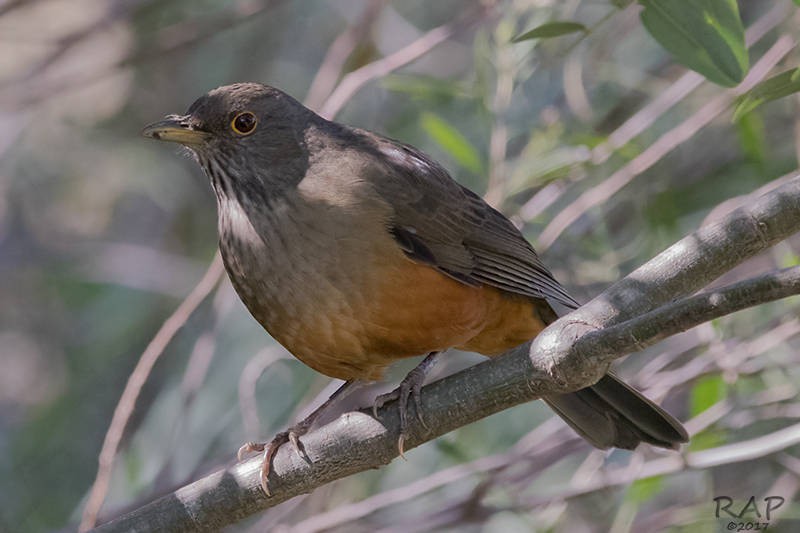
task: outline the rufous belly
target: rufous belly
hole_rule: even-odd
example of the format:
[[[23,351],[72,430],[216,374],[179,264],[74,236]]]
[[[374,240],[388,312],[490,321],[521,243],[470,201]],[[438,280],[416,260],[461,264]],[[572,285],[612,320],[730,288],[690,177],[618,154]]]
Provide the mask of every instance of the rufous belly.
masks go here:
[[[272,335],[305,364],[324,374],[342,379],[379,379],[387,365],[399,359],[455,347],[491,356],[499,354],[536,336],[544,326],[531,299],[503,292],[491,287],[472,287],[456,281],[427,265],[416,263],[400,254],[377,261],[368,270],[369,276],[340,293],[338,302],[326,302],[324,297],[317,298],[315,310],[300,320],[305,326],[290,328],[280,328],[281,319],[265,325]]]

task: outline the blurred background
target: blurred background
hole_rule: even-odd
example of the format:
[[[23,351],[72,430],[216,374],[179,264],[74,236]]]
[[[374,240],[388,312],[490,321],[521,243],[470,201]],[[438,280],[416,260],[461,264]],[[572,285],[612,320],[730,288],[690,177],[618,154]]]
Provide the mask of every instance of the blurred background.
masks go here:
[[[217,286],[213,269],[198,306],[164,324],[205,274],[216,249],[216,203],[200,168],[180,149],[142,139],[140,128],[168,113],[182,113],[198,96],[217,86],[238,81],[269,82],[335,119],[417,145],[520,225],[563,284],[585,301],[675,241],[796,170],[800,148],[799,98],[793,96],[767,104],[734,124],[730,105],[736,95],[673,62],[641,25],[638,5],[608,0],[295,0],[6,0],[0,6],[0,531],[75,531],[96,475],[101,447],[127,379],[158,330],[182,325],[172,338],[163,333],[149,351],[153,366],[120,438],[99,518],[102,522],[231,462],[240,443],[279,432],[317,397],[327,395],[329,381],[290,357],[252,320],[224,278]],[[800,378],[800,300],[796,297],[711,322],[626,359],[618,371],[685,422],[693,435],[688,452],[707,452],[704,468],[662,467],[663,453],[650,449],[604,452],[591,449],[538,401],[495,415],[407,453],[408,460],[333,483],[231,527],[229,531],[657,531],[719,531],[728,521],[715,517],[714,497],[730,496],[737,511],[754,495],[763,514],[767,495],[787,499],[770,530],[797,531],[800,515],[791,503],[800,487],[800,447],[776,450],[757,440],[798,423],[797,385]],[[754,82],[800,64],[794,41],[798,20],[792,1],[740,1]],[[799,262],[800,240],[793,239],[738,267],[721,281],[728,282]],[[581,22],[590,32],[512,43],[514,35],[554,19]],[[479,360],[475,355],[456,354],[440,374]]]

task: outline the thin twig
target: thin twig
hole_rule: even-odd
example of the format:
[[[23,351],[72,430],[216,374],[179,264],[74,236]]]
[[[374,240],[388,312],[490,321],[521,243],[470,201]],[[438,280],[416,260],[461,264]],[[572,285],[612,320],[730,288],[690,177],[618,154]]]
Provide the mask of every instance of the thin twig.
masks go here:
[[[630,117],[610,134],[606,140],[592,149],[587,161],[594,165],[602,164],[617,150],[625,146],[686,97],[706,79],[693,71],[687,71],[645,106]],[[530,198],[520,209],[520,213],[526,221],[538,216],[557,201],[568,189],[562,182],[553,182],[544,187]],[[785,3],[777,3],[770,10],[752,24],[746,31],[746,43],[748,47],[758,42],[776,26],[785,21],[789,6]]]
[[[752,460],[774,454],[800,443],[800,424],[796,424],[768,434],[748,440],[695,452],[690,452],[684,457],[672,455],[645,462],[636,473],[625,467],[606,472],[598,479],[583,487],[561,492],[553,496],[543,497],[534,497],[523,501],[522,505],[527,509],[537,508],[553,502],[573,498],[615,486],[628,485],[638,479],[675,473],[688,469],[700,470]]]
[[[542,251],[550,247],[560,234],[590,209],[604,203],[636,177],[646,171],[667,154],[683,143],[687,141],[714,119],[726,110],[735,97],[747,91],[764,78],[779,61],[795,47],[795,40],[785,34],[766,52],[753,67],[744,81],[736,88],[725,92],[709,101],[689,118],[663,135],[649,147],[627,164],[618,170],[602,183],[582,193],[577,199],[567,206],[547,225],[538,238],[538,248]]]
[[[387,507],[396,505],[448,485],[463,481],[469,477],[502,469],[526,460],[531,461],[549,451],[554,445],[558,447],[560,455],[568,453],[573,444],[580,441],[576,436],[566,435],[560,430],[565,429],[561,421],[553,417],[533,430],[510,451],[481,458],[441,470],[398,488],[385,491],[358,502],[340,506],[329,511],[312,516],[292,526],[290,531],[298,533],[312,533],[329,530],[369,516]],[[532,448],[529,443],[534,439],[537,445]],[[549,464],[546,460],[539,463]]]
[[[704,217],[702,224],[704,225],[721,218],[739,207],[743,206],[766,193],[786,183],[792,179],[797,175],[797,171],[793,171],[785,175],[771,181],[749,193],[727,199],[716,206]]]
[[[361,42],[366,38],[385,4],[385,0],[369,0],[358,21],[349,27],[337,37],[329,47],[321,64],[309,87],[304,103],[309,108],[316,109],[324,103],[334,89],[347,59]]]
[[[458,32],[474,24],[483,18],[488,11],[488,7],[481,7],[455,22],[446,24],[429,31],[419,38],[401,49],[377,61],[368,64],[346,75],[319,110],[319,114],[324,117],[330,119],[336,116],[348,100],[369,81],[386,75],[410,63],[426,54]]]
[[[285,0],[265,0],[260,3],[254,3],[250,0],[240,0],[231,7],[208,17],[209,21],[200,23],[195,19],[184,21],[162,29],[146,39],[148,46],[134,51],[111,64],[103,66],[102,70],[60,76],[46,83],[28,84],[20,87],[16,84],[0,89],[0,104],[19,110],[31,106],[55,96],[60,96],[67,92],[79,89],[118,73],[124,68],[154,60],[163,59],[165,55],[177,52],[243,23],[252,21],[254,17],[266,12]]]
[[[34,3],[30,0],[6,0],[0,7],[0,17],[14,10],[27,4],[31,4]]]
[[[51,45],[53,49],[50,53],[39,60],[31,63],[25,73],[5,83],[0,84],[0,88],[4,90],[9,86],[18,86],[26,83],[40,75],[52,65],[65,56],[78,45],[85,42],[90,38],[104,31],[120,21],[130,17],[132,12],[145,0],[132,0],[123,2],[119,1],[109,6],[105,15],[97,19],[87,26],[54,41]]]
[[[687,376],[697,377],[715,372],[723,371],[733,379],[735,375],[752,373],[755,369],[751,369],[746,366],[747,362],[766,353],[800,334],[800,321],[795,318],[787,321],[762,333],[752,340],[738,345],[731,350],[726,351],[725,358],[721,360],[703,355],[696,357],[680,367],[671,370],[654,373],[641,372],[644,377],[643,384],[649,387],[650,394],[657,397],[664,394],[670,389],[687,382]]]
[[[261,350],[247,362],[240,375],[238,389],[239,404],[245,433],[248,439],[252,440],[260,437],[260,423],[255,395],[257,382],[267,368],[284,357],[284,351],[275,346],[270,346]]]
[[[610,135],[607,140],[595,147],[592,151],[592,163],[597,164],[604,163],[614,151],[626,145],[650,126],[684,98],[701,85],[705,78],[701,75],[693,71],[688,71],[665,90],[661,92],[646,106],[629,118]],[[747,48],[759,41],[773,28],[785,21],[789,4],[778,2],[770,10],[757,20],[747,29],[745,37]]]
[[[493,119],[489,142],[489,172],[487,188],[484,200],[495,208],[501,208],[500,204],[506,197],[506,173],[507,165],[506,160],[509,131],[507,121],[507,114],[511,103],[515,79],[515,71],[514,60],[511,45],[496,47],[497,52],[495,57],[496,69],[495,89],[491,104],[491,112]]]
[[[135,408],[136,402],[143,386],[158,359],[174,336],[222,278],[223,268],[221,257],[218,252],[203,277],[198,284],[164,323],[148,345],[129,377],[120,399],[116,407],[102,446],[98,461],[98,471],[82,515],[79,531],[86,531],[94,526],[108,490],[115,458],[127,423]]]

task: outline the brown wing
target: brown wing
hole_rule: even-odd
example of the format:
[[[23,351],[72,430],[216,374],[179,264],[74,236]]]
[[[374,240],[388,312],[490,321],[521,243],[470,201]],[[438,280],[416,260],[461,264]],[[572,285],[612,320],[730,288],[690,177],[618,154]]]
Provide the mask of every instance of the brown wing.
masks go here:
[[[406,253],[414,259],[431,265],[461,282],[473,285],[487,284],[503,290],[536,298],[551,299],[573,309],[580,306],[565,290],[542,263],[533,248],[510,221],[475,194],[454,181],[443,167],[413,147],[386,139],[367,132],[358,131],[363,143],[375,151],[374,163],[370,165],[379,176],[372,180],[376,190],[394,209],[395,215],[389,230]]]

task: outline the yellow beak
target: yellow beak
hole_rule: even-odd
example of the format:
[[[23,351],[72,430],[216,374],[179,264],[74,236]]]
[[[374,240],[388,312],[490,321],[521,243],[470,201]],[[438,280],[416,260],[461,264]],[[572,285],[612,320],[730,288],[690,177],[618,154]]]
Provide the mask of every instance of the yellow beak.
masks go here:
[[[156,140],[174,142],[189,146],[200,145],[210,137],[209,133],[201,130],[193,129],[188,116],[175,116],[173,115],[164,120],[148,125],[140,133],[145,137],[151,138]]]

